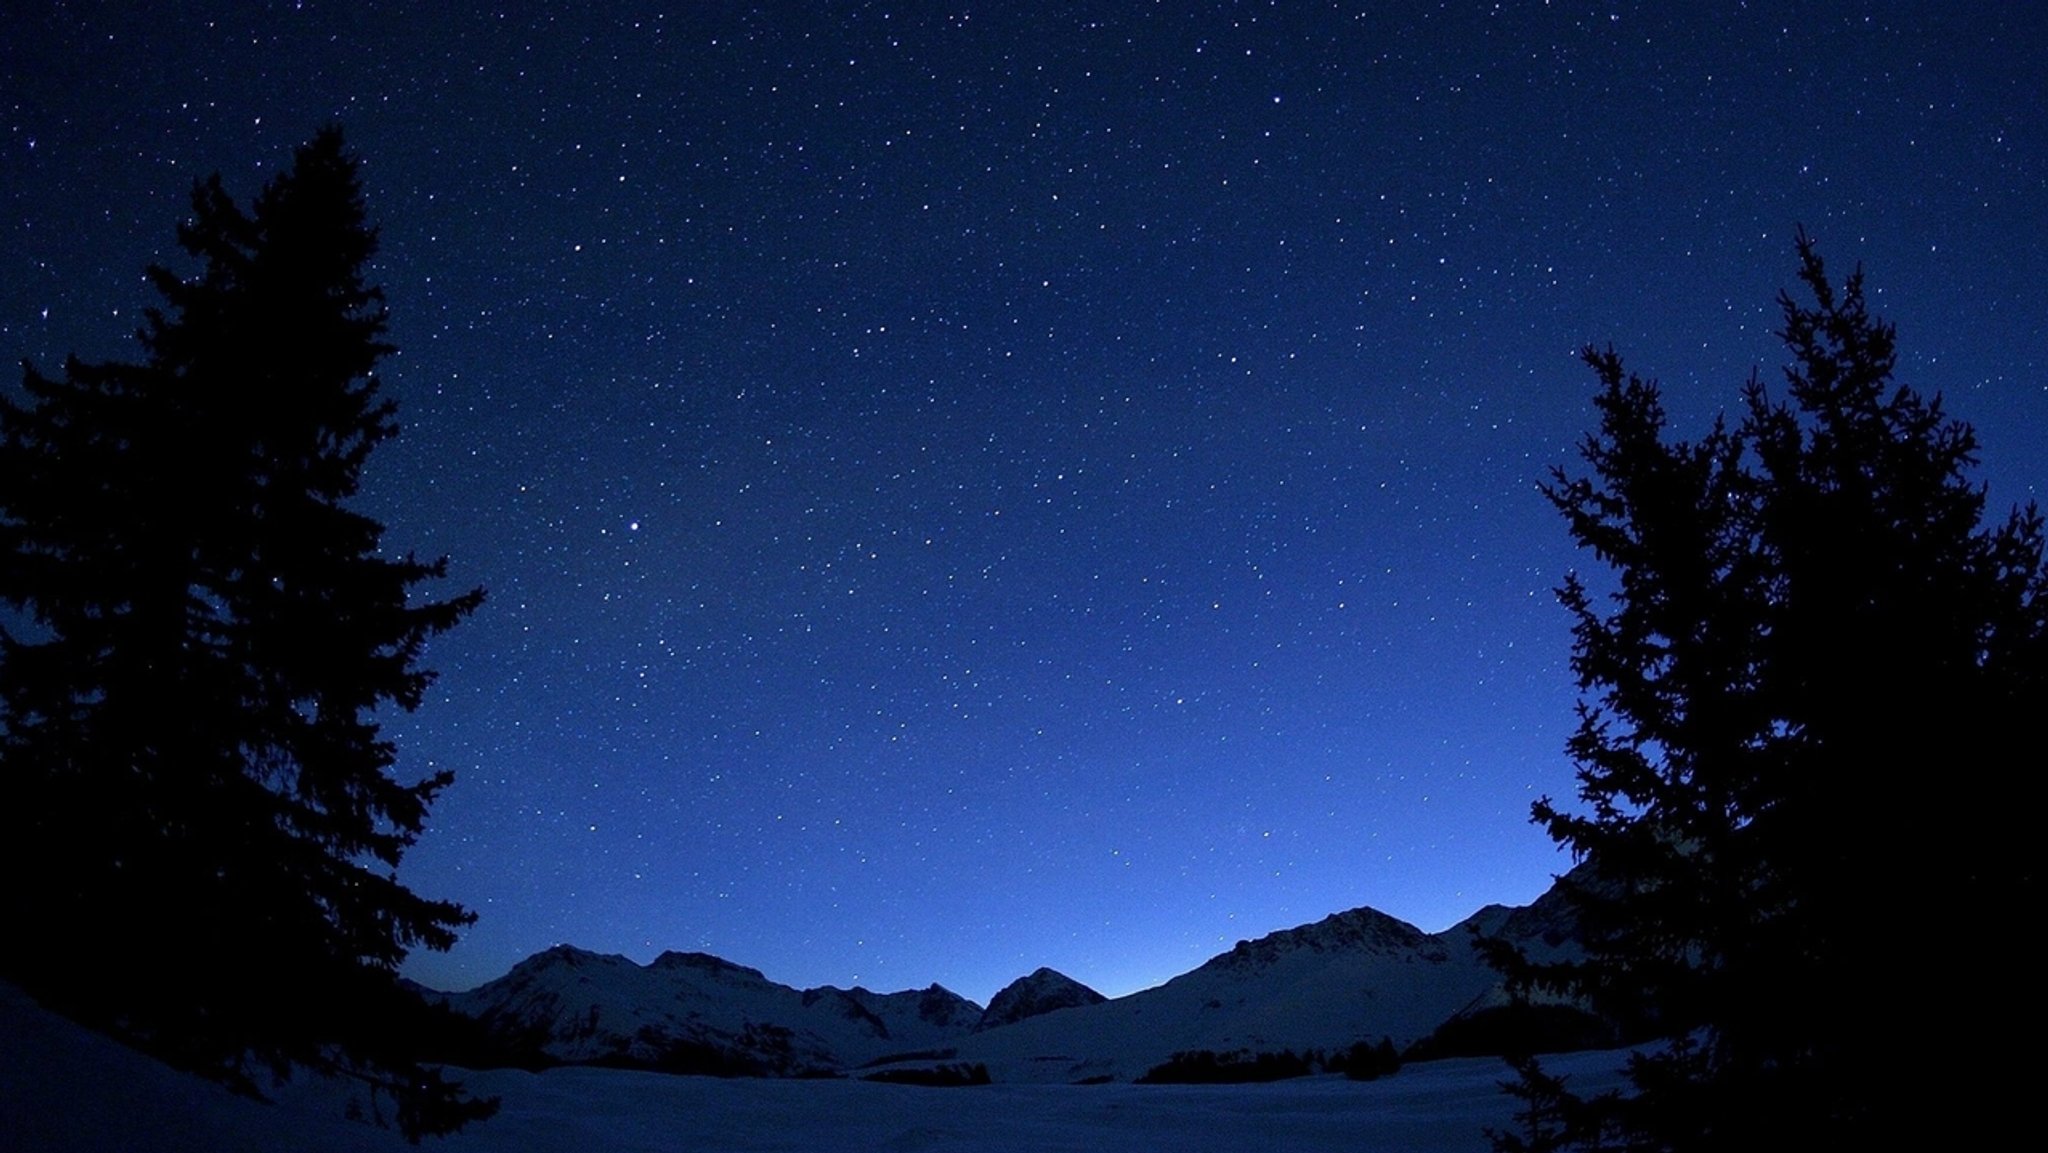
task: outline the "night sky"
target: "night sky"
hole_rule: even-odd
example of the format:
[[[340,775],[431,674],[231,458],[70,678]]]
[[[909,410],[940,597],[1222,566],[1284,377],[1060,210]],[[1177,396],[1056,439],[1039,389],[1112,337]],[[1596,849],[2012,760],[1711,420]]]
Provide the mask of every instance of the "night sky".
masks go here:
[[[189,268],[172,239],[193,180],[217,170],[244,201],[323,123],[340,121],[360,156],[398,354],[382,371],[406,432],[374,457],[362,506],[389,524],[388,546],[451,557],[443,595],[484,584],[486,607],[428,651],[442,678],[418,714],[390,718],[405,773],[457,772],[400,876],[481,914],[452,954],[415,956],[409,976],[464,988],[557,941],[646,960],[664,949],[709,950],[794,985],[947,986],[977,999],[1042,964],[1116,995],[1162,981],[1240,940],[1366,903],[1435,931],[1488,902],[1528,902],[1568,863],[1527,819],[1532,798],[1571,794],[1569,621],[1550,591],[1581,558],[1536,487],[1592,425],[1583,343],[1615,344],[1695,436],[1755,367],[1777,377],[1775,292],[1794,283],[1793,229],[1803,223],[1839,272],[1865,263],[1876,309],[1899,325],[1904,377],[1978,425],[1994,508],[2033,497],[2048,477],[2048,98],[2048,6],[2021,4],[1555,4],[675,5],[188,3],[140,20],[123,4],[10,5],[0,64],[0,351],[56,370],[64,356],[131,357],[151,259]]]

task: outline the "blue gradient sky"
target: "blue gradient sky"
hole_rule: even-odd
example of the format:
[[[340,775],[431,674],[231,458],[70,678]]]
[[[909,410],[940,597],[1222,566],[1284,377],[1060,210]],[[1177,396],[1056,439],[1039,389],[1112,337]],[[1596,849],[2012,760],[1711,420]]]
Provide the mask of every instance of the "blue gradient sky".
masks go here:
[[[451,557],[450,588],[487,585],[487,607],[429,653],[443,677],[420,713],[391,719],[408,772],[457,771],[401,875],[481,914],[453,953],[415,957],[408,974],[464,988],[557,941],[648,959],[664,948],[710,950],[793,984],[945,985],[977,999],[1044,963],[1115,995],[1162,981],[1237,941],[1365,903],[1436,930],[1490,901],[1526,903],[1565,865],[1526,816],[1534,796],[1570,793],[1568,623],[1549,591],[1579,559],[1535,487],[1589,427],[1591,381],[1574,350],[1611,341],[1667,394],[1688,434],[1780,362],[1773,295],[1791,283],[1796,222],[1840,269],[1866,264],[1877,309],[1899,324],[1905,377],[1979,426],[1994,506],[2033,497],[2048,453],[2048,226],[2047,10],[2034,6],[1860,4],[873,5],[639,6],[192,3],[145,23],[110,3],[25,14],[0,46],[0,350],[41,363],[130,354],[148,260],[168,260],[190,181],[217,169],[244,199],[321,123],[340,120],[361,156],[399,354],[384,369],[407,431],[375,459],[365,505],[388,519],[391,545]]]

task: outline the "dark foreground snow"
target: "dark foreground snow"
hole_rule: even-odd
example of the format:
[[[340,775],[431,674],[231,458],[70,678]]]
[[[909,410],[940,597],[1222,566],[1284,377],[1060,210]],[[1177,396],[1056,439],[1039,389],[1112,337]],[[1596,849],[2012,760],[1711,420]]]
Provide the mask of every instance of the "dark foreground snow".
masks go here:
[[[1411,1066],[1392,1078],[1368,1084],[1323,1077],[1252,1086],[1190,1086],[1001,1084],[963,1089],[933,1089],[843,1081],[724,1080],[581,1068],[543,1072],[491,1071],[461,1075],[473,1090],[504,1099],[500,1115],[466,1133],[418,1147],[427,1150],[593,1153],[600,1151],[1029,1151],[1158,1150],[1192,1151],[1329,1150],[1483,1151],[1483,1126],[1506,1126],[1513,1103],[1495,1089],[1506,1068],[1498,1061],[1475,1058]],[[12,987],[0,986],[0,1149],[57,1153],[84,1151],[400,1150],[410,1148],[396,1133],[342,1120],[346,1094],[333,1084],[301,1079],[269,1105],[237,1098],[204,1081],[174,1072],[42,1010]],[[1620,1055],[1604,1052],[1551,1059],[1581,1089],[1619,1083]]]

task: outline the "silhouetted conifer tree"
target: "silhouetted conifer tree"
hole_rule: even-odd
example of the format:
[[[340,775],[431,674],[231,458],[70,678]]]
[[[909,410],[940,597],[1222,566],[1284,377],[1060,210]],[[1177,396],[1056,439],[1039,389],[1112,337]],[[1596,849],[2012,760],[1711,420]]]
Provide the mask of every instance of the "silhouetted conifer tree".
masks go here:
[[[179,240],[201,265],[194,277],[149,270],[165,306],[148,314],[142,364],[67,364],[61,380],[26,371],[23,399],[0,398],[0,594],[19,614],[0,636],[0,763],[9,799],[6,970],[42,995],[177,1062],[253,1088],[252,1068],[309,1065],[361,1077],[383,1094],[409,1133],[441,1130],[487,1112],[411,1060],[417,998],[400,990],[393,968],[413,946],[447,948],[473,913],[411,893],[394,874],[448,773],[404,784],[375,718],[381,706],[416,707],[432,675],[417,663],[423,642],[473,611],[483,594],[413,600],[414,586],[443,574],[443,565],[384,553],[380,523],[350,508],[368,453],[396,432],[391,401],[380,396],[373,366],[389,351],[382,294],[362,278],[376,235],[366,223],[355,163],[332,128],[317,135],[244,213],[213,179],[198,185]]]
[[[1497,1153],[1557,1153],[1564,1150],[1585,1150],[1592,1153],[1617,1147],[1618,1115],[1624,1106],[1619,1093],[1613,1090],[1585,1099],[1566,1088],[1567,1077],[1547,1073],[1533,1056],[1508,1057],[1507,1062],[1517,1075],[1516,1080],[1500,1083],[1502,1090],[1523,1103],[1513,1116],[1519,1131],[1486,1130]]]
[[[1534,817],[1592,867],[1592,878],[1571,887],[1591,950],[1584,963],[1538,967],[1500,957],[1520,983],[1582,996],[1619,1019],[1648,1020],[1677,1042],[1632,1062],[1633,1095],[1573,1116],[1635,1149],[1851,1148],[1924,1109],[1951,1110],[1949,1136],[2019,1098],[2018,1075],[1960,1060],[1980,1020],[2002,1011],[2031,1033],[2041,1017],[2025,966],[1992,927],[2040,908],[2035,858],[2048,623],[2041,516],[2030,506],[1987,528],[1973,431],[1913,389],[1895,383],[1894,329],[1867,314],[1860,270],[1838,289],[1802,234],[1799,275],[1815,303],[1780,297],[1791,363],[1782,401],[1752,378],[1736,426],[1718,423],[1698,442],[1671,442],[1657,387],[1626,373],[1614,352],[1585,352],[1599,379],[1600,430],[1582,446],[1590,476],[1558,474],[1547,491],[1579,543],[1616,571],[1611,594],[1569,577],[1560,596],[1575,618],[1573,666],[1587,695],[1569,749],[1579,768],[1581,810],[1538,801]],[[1528,1075],[1523,1098],[1555,1104],[1561,1088]]]

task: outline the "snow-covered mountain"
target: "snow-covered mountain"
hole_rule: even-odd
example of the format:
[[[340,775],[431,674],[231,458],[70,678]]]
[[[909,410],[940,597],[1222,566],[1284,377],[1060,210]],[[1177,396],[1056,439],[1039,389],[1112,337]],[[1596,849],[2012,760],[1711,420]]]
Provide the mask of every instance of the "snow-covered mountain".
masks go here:
[[[1314,923],[1239,943],[1196,969],[1157,987],[1102,1003],[1056,1012],[975,1035],[959,1045],[958,1060],[982,1062],[998,1081],[1130,1080],[1181,1051],[1336,1051],[1385,1037],[1404,1047],[1459,1013],[1498,1000],[1503,982],[1474,946],[1475,931],[1505,937],[1542,960],[1560,957],[1575,949],[1562,899],[1553,891],[1528,908],[1487,907],[1448,930],[1432,935],[1368,907],[1339,913]]]
[[[1050,968],[1043,967],[1013,982],[994,995],[974,1030],[979,1032],[1062,1009],[1098,1004],[1108,1000],[1101,993]]]
[[[769,980],[760,972],[703,953],[666,952],[644,967],[624,957],[558,946],[520,962],[507,975],[468,992],[445,997],[449,1006],[480,1021],[504,1040],[538,1048],[553,1060],[699,1072],[797,1075],[856,1066],[886,1056],[945,1048],[968,1033],[982,1017],[982,1007],[939,986],[887,994],[830,986],[801,991]]]
[[[1161,986],[1111,1000],[1051,969],[1041,969],[1003,989],[986,1010],[940,986],[886,994],[829,987],[799,990],[768,980],[761,972],[700,953],[665,953],[648,965],[560,945],[521,962],[507,976],[445,1000],[509,1043],[540,1051],[554,1061],[699,1072],[799,1075],[909,1062],[982,1063],[998,1081],[1130,1080],[1181,1051],[1337,1051],[1386,1036],[1403,1047],[1463,1011],[1499,1002],[1501,982],[1474,945],[1475,933],[1505,937],[1541,959],[1575,950],[1568,911],[1554,889],[1527,908],[1487,907],[1447,931],[1432,934],[1367,907],[1245,942]]]

